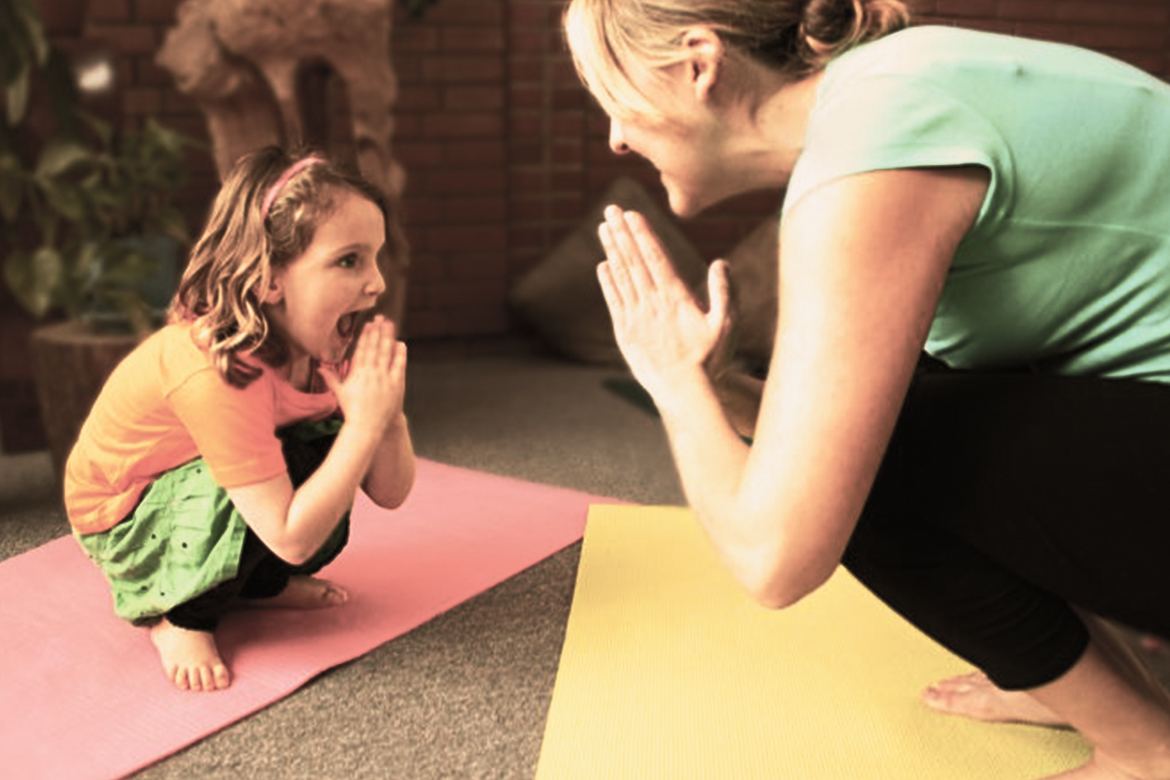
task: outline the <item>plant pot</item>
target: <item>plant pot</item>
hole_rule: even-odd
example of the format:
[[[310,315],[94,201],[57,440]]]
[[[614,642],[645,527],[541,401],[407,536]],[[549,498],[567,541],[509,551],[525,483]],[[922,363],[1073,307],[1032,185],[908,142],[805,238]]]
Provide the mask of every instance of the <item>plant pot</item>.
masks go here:
[[[104,383],[118,363],[136,347],[140,340],[132,333],[102,333],[90,325],[76,320],[37,328],[32,335],[31,343],[38,397],[53,465],[59,481],[63,479],[65,463],[86,418]]]

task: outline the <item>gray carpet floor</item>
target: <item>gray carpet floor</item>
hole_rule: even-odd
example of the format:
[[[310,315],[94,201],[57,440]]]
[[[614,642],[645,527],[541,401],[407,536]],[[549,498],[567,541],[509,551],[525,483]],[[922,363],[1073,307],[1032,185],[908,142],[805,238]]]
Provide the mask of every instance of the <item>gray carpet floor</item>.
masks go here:
[[[143,780],[222,778],[343,779],[530,778],[534,776],[574,586],[580,548],[577,544],[354,662],[325,673],[294,694],[136,775]],[[452,360],[413,354],[408,379],[407,411],[418,455],[437,461],[649,504],[681,504],[682,496],[658,419],[604,389],[603,382],[623,372],[544,358],[509,348],[500,354]],[[0,559],[10,557],[68,532],[47,453],[0,458]]]
[[[355,661],[325,673],[282,701],[137,774],[141,780],[272,778],[326,780],[468,778],[530,778],[534,776],[572,596],[580,550],[578,543]],[[603,388],[605,381],[626,376],[621,371],[562,362],[533,354],[531,350],[507,348],[451,359],[412,353],[407,408],[418,455],[437,461],[649,504],[682,504],[683,499],[659,420]],[[47,453],[0,458],[0,559],[8,558],[68,532]],[[1170,681],[1170,656],[1154,658],[1161,679]]]

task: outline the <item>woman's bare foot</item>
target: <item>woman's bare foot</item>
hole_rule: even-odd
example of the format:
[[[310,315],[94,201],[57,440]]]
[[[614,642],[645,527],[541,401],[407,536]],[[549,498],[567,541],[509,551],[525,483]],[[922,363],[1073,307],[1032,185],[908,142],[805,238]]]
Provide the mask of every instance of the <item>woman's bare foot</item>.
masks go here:
[[[343,605],[348,599],[348,592],[331,581],[308,576],[292,576],[284,590],[274,597],[262,599],[249,599],[244,602],[246,606],[256,608],[302,609],[303,610],[328,608]]]
[[[1024,691],[1006,691],[999,688],[980,671],[935,682],[923,692],[922,699],[926,706],[941,713],[956,715],[987,722],[1010,722],[1068,728],[1067,722]]]
[[[1161,780],[1170,776],[1161,771],[1155,766],[1123,766],[1100,752],[1096,751],[1088,763],[1076,769],[1047,778],[1044,780]]]
[[[230,673],[219,655],[213,634],[208,632],[194,631],[177,627],[164,618],[150,629],[151,638],[160,655],[165,673],[174,685],[181,690],[209,692],[228,688],[231,683]]]

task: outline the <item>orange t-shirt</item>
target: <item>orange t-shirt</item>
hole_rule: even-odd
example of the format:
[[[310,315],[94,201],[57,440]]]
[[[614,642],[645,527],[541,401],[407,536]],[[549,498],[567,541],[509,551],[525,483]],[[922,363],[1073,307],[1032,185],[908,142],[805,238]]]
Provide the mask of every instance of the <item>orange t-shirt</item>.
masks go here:
[[[287,471],[276,429],[296,421],[326,417],[338,408],[332,392],[312,394],[300,392],[267,366],[260,377],[243,389],[232,387],[217,373],[208,355],[193,339],[190,322],[168,325],[149,337],[118,365],[103,388],[80,433],[65,468],[65,505],[74,532],[84,535],[106,531],[129,515],[147,486],[163,473],[201,456],[220,486],[228,489],[269,480]]]

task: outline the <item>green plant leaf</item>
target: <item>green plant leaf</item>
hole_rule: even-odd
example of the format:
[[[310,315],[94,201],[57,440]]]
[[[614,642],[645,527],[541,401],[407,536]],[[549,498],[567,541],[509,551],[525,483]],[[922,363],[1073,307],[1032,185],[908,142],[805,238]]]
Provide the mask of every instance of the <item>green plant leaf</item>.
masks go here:
[[[60,133],[68,137],[75,137],[77,133],[77,119],[79,100],[75,79],[71,64],[66,56],[56,49],[51,48],[42,68],[44,80]]]
[[[20,167],[19,159],[14,154],[0,154],[0,217],[8,224],[15,223],[20,213],[23,199],[24,179],[23,172]]]
[[[30,69],[26,67],[18,72],[14,78],[7,85],[5,91],[7,123],[11,126],[15,126],[21,122],[27,110],[30,91]]]
[[[81,187],[68,182],[45,179],[38,182],[47,204],[62,217],[74,223],[79,223],[85,220],[90,213],[89,200]]]
[[[152,229],[174,239],[181,244],[189,243],[190,237],[184,215],[177,207],[165,206],[159,209],[152,222]]]
[[[83,242],[73,254],[73,261],[68,272],[69,278],[66,284],[83,290],[86,295],[100,278],[101,269],[100,256],[96,242]]]
[[[8,86],[20,71],[27,69],[31,65],[39,65],[44,63],[48,54],[48,42],[34,0],[6,0],[0,3],[0,73],[3,77],[3,84]]]
[[[89,129],[97,135],[103,149],[107,149],[111,146],[112,140],[112,129],[110,124],[96,116],[84,111],[78,111],[76,115],[80,119],[85,122]]]
[[[24,27],[25,33],[37,64],[42,64],[47,60],[50,47],[44,27],[35,0],[12,0],[15,10]]]
[[[127,320],[132,330],[141,337],[148,335],[153,329],[152,316],[149,307],[141,297],[132,291],[113,290],[105,293],[100,300],[101,308],[118,312]]]
[[[102,269],[101,274],[102,283],[110,287],[132,287],[136,285],[156,270],[158,266],[157,260],[144,253],[117,242],[112,242],[103,249],[101,260]]]
[[[11,250],[5,264],[5,277],[9,287],[19,303],[38,319],[44,317],[54,303],[54,293],[62,275],[62,258],[54,247],[42,247],[32,254]]]
[[[59,138],[52,138],[45,146],[38,161],[35,173],[36,177],[47,178],[56,177],[81,164],[93,164],[96,157],[95,153],[88,147],[76,141]]]

